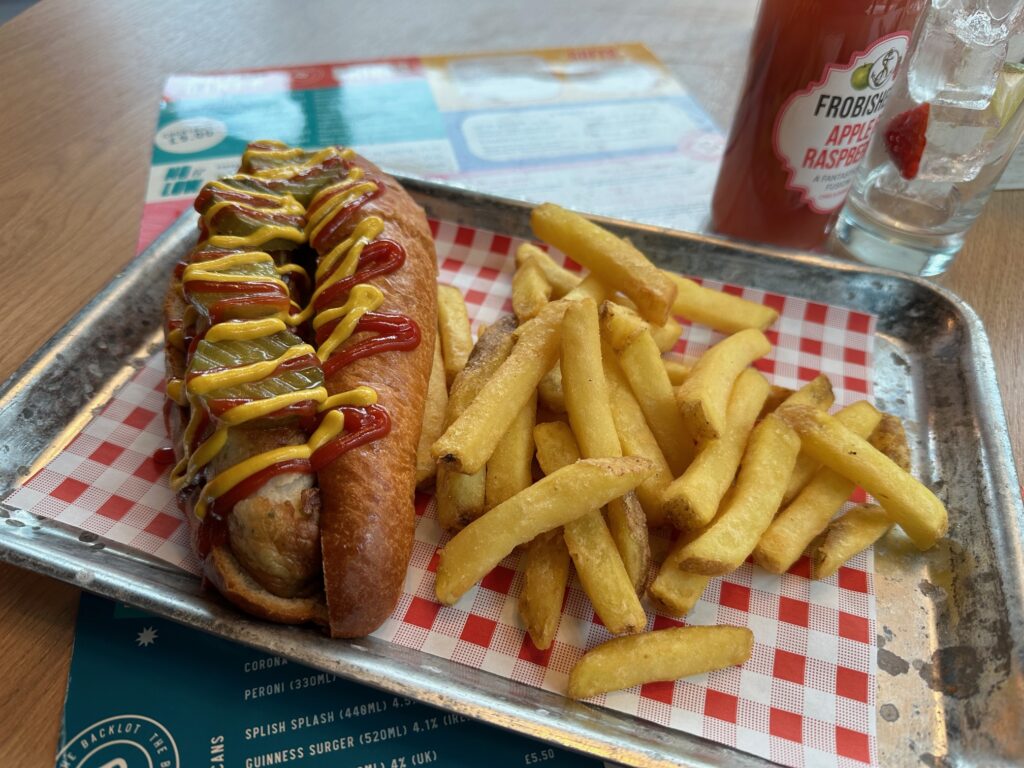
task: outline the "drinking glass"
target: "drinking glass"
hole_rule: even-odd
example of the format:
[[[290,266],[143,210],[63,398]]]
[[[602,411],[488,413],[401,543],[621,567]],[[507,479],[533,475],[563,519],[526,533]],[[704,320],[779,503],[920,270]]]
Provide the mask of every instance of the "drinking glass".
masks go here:
[[[890,95],[869,149],[833,232],[833,245],[866,263],[923,275],[936,275],[946,270],[963,244],[965,235],[989,197],[1024,132],[1024,0],[931,0],[921,19],[910,55]]]

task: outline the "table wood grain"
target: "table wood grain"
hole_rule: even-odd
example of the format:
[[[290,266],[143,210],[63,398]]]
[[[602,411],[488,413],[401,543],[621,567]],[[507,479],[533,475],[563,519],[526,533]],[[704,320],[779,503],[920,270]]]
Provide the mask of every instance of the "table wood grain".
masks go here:
[[[641,41],[664,61],[720,126],[728,126],[743,72],[755,0],[637,0],[625,6],[620,0],[534,0],[512,4],[386,0],[370,3],[268,1],[256,3],[179,0],[173,3],[44,0],[0,28],[0,89],[5,107],[0,129],[0,256],[3,260],[0,300],[9,317],[0,331],[0,377],[6,378],[132,258],[135,250],[161,85],[171,72],[231,69],[375,57]],[[0,765],[53,765],[78,595],[73,588],[0,565],[0,654],[6,670],[0,682],[0,710],[8,715],[0,745]],[[972,304],[988,328],[1020,470],[1024,409],[1017,394],[1024,383],[1024,333],[1018,319],[1024,259],[1017,251],[1024,240],[1024,192],[997,192],[951,271],[939,281]]]

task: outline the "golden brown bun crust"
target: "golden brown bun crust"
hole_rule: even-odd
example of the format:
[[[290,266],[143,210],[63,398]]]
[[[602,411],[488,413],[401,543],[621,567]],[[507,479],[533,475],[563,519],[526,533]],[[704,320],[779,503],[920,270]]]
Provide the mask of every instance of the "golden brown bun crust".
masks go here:
[[[421,341],[414,350],[385,352],[355,361],[331,376],[326,383],[331,394],[367,384],[378,392],[378,402],[388,410],[392,424],[390,435],[345,453],[318,473],[321,496],[321,541],[331,636],[358,637],[374,631],[392,612],[401,592],[411,551],[414,527],[415,462],[436,333],[436,254],[425,214],[397,182],[361,157],[355,162],[386,185],[386,192],[366,203],[349,228],[368,215],[380,216],[384,222],[382,237],[401,243],[406,253],[406,263],[393,273],[371,280],[386,297],[378,312],[404,313],[420,327]]]

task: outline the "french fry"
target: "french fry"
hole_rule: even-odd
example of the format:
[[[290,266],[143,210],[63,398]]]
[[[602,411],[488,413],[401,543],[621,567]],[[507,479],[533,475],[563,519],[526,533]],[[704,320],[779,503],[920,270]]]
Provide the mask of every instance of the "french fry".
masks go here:
[[[576,440],[568,424],[558,421],[539,423],[534,427],[534,437],[537,460],[544,475],[549,475],[564,467],[579,461],[581,457]]]
[[[566,406],[570,423],[579,443],[581,455],[588,458],[621,456],[622,452],[611,409],[601,354],[601,342],[596,304],[587,297],[571,304],[566,310],[563,322],[561,365]],[[586,561],[608,567],[609,556],[601,560],[592,557],[592,553],[606,537],[602,529],[606,528],[620,557],[629,582],[635,590],[640,590],[647,574],[650,556],[645,517],[635,500],[616,499],[608,504],[608,524],[595,511],[594,520],[581,521],[566,527],[566,539],[583,586],[596,583],[596,578],[577,557],[586,557]],[[590,597],[599,613],[611,610],[612,606],[597,606],[597,599]],[[619,574],[619,570],[612,566],[606,581]],[[603,594],[612,593],[612,585],[603,585]],[[626,620],[620,616],[612,619],[621,623]],[[635,606],[630,606],[635,615]]]
[[[582,276],[559,265],[543,250],[529,243],[523,243],[517,250],[515,256],[517,266],[522,266],[527,260],[533,260],[544,274],[545,278],[552,288],[552,298],[557,299],[562,298],[576,287],[582,281]]]
[[[438,522],[443,529],[450,532],[456,532],[484,512],[485,505],[485,470],[469,475],[456,472],[440,463],[437,468],[435,481]]]
[[[672,308],[673,313],[727,334],[735,333],[745,329],[765,330],[777,320],[778,314],[774,309],[722,292],[702,287],[693,281],[671,272],[665,272],[677,287],[677,293]]]
[[[696,626],[663,629],[630,637],[614,638],[596,647],[584,655],[570,672],[567,696],[574,699],[582,699],[648,682],[670,681],[745,663],[750,657],[753,647],[753,634],[749,629],[729,626]]]
[[[694,458],[693,441],[676,403],[673,390],[658,349],[645,322],[630,310],[605,301],[601,306],[602,331],[619,358],[620,365],[674,476],[681,474]]]
[[[672,350],[682,333],[683,327],[681,323],[670,315],[663,325],[650,325],[650,332],[662,353]],[[606,300],[627,308],[637,313],[637,305],[626,296],[620,293],[615,293]]]
[[[778,397],[784,392],[789,392],[782,400],[771,405],[767,401],[762,413],[762,418],[784,404],[799,404],[812,405],[826,411],[833,405],[834,399],[831,383],[825,375],[821,374],[796,392],[779,387]],[[789,480],[783,499],[783,508],[792,502],[811,479],[820,467],[820,463],[801,451]]]
[[[427,389],[422,428],[416,455],[416,483],[418,487],[426,484],[434,478],[436,473],[436,463],[430,453],[430,446],[444,431],[448,398],[444,364],[439,336],[435,336],[434,357]]]
[[[572,259],[586,267],[606,285],[622,292],[637,304],[640,314],[646,319],[658,325],[665,324],[676,293],[675,284],[633,246],[585,218],[551,203],[546,203],[533,209],[531,216],[533,231],[539,238],[555,246]]]
[[[470,523],[452,538],[441,551],[436,578],[436,596],[442,604],[451,605],[517,547],[544,532],[592,516],[595,509],[635,488],[650,472],[649,462],[632,456],[611,459],[585,459],[545,477]],[[630,587],[629,594],[636,599]]]
[[[538,316],[523,326],[510,355],[498,369],[469,406],[432,446],[432,455],[457,471],[469,474],[479,471],[490,457],[497,443],[524,405],[529,401],[543,376],[554,366],[560,350],[561,322],[567,303],[561,301],[548,304]]]
[[[651,556],[646,516],[637,498],[636,493],[632,491],[608,503],[606,510],[606,524],[624,567],[635,592],[639,595],[643,594],[650,567]]]
[[[800,440],[789,426],[775,414],[770,414],[752,430],[737,478],[735,492],[729,503],[725,504],[710,525],[680,553],[680,567],[690,572],[708,575],[722,575],[736,569],[753,550],[778,509],[786,483],[800,449]]]
[[[783,404],[799,404],[812,405],[826,411],[833,405],[835,399],[831,382],[825,374],[820,374],[805,384],[798,391],[776,385],[772,385],[759,418],[763,418],[774,411]]]
[[[660,567],[670,553],[674,543],[673,539],[668,528],[651,529],[649,540],[650,540],[652,566]],[[675,533],[674,529],[671,533]]]
[[[590,274],[580,282],[563,298],[567,301],[577,301],[586,298],[592,299],[595,303],[599,303],[607,297],[608,292],[607,288],[596,275]]]
[[[603,622],[612,621],[612,634],[638,631],[644,627],[643,610],[638,600],[631,599],[627,592],[631,589],[635,590],[633,579],[624,562],[617,543],[598,511],[565,527],[564,536],[582,584]],[[579,450],[570,427],[561,421],[537,424],[534,431],[538,462],[545,474],[551,474],[579,459]],[[624,525],[635,525],[627,510],[622,517]],[[627,553],[633,552],[635,557],[638,546],[626,547]],[[603,573],[609,573],[607,583],[603,582]],[[643,541],[647,542],[645,528]]]
[[[897,417],[891,414],[883,414],[881,420],[875,430],[870,436],[869,441],[872,445],[892,460],[905,472],[910,472],[910,453],[902,421]]]
[[[536,417],[537,398],[535,393],[520,411],[496,447],[486,466],[485,473],[485,509],[493,508],[530,485],[532,481],[532,464],[534,453],[533,431]]]
[[[610,294],[607,300],[620,305],[629,309],[635,313],[638,309],[636,303],[632,301],[629,297],[619,292],[615,292]]]
[[[457,287],[446,285],[438,285],[438,320],[447,384],[450,388],[455,377],[464,366],[473,347],[473,342],[467,309],[461,293]]]
[[[684,617],[692,610],[703,593],[711,579],[709,576],[687,572],[678,567],[667,568],[663,566],[659,571],[648,590],[648,594],[660,611],[672,616]]]
[[[677,528],[688,530],[701,528],[711,522],[734,478],[755,421],[769,390],[769,385],[763,376],[754,369],[747,369],[741,373],[732,391],[727,412],[727,425],[722,437],[705,442],[695,459],[685,472],[667,487],[662,496],[664,513]]]
[[[708,439],[719,437],[725,428],[727,404],[732,387],[739,374],[754,361],[770,352],[771,346],[764,334],[757,330],[747,329],[728,337],[706,351],[697,362],[691,374],[676,392],[678,404],[692,435]]]
[[[567,306],[563,320],[561,348],[562,385],[569,420],[583,456],[589,458],[621,456],[621,448],[611,412],[607,386],[603,371],[597,306],[591,299],[585,298]]]
[[[610,301],[604,301],[600,307],[602,337],[607,340],[614,351],[618,352],[635,341],[650,327],[634,310]]]
[[[629,384],[621,370],[610,347],[605,343],[602,348],[602,360],[614,423],[624,455],[645,457],[656,467],[651,476],[638,487],[636,494],[646,516],[648,525],[652,527],[664,525],[665,517],[662,506],[662,493],[672,479],[671,470],[647,423],[644,415],[631,390]]]
[[[541,650],[548,650],[553,640],[560,620],[562,605],[570,571],[570,558],[561,529],[555,529],[539,535],[527,545],[522,561],[523,584],[518,603],[519,615],[535,647]]]
[[[681,324],[671,316],[664,325],[651,325],[649,330],[652,337],[661,353],[667,352],[673,349],[682,334],[683,329]]]
[[[547,281],[541,268],[534,259],[528,259],[514,273],[512,284],[512,300],[514,312],[520,323],[535,317],[546,304],[550,301],[552,293],[552,287]]]
[[[812,551],[812,577],[818,579],[827,578],[836,572],[840,566],[856,554],[872,545],[890,529],[893,523],[891,518],[879,505],[863,504],[852,508],[831,522]],[[890,414],[884,414],[868,441],[903,470],[909,472],[910,468],[909,448],[902,422],[898,417]]]
[[[795,499],[778,514],[764,533],[753,553],[755,562],[769,572],[783,573],[793,565],[811,542],[826,526],[854,490],[855,484],[826,467],[821,467]],[[883,416],[866,401],[860,401],[840,411],[834,418],[854,433],[865,438],[873,432]]]
[[[948,513],[941,501],[928,489],[867,441],[853,433],[832,417],[809,406],[784,406],[777,412],[800,436],[804,451],[826,466],[860,486],[875,498],[921,550],[930,548],[948,530]]]
[[[680,555],[686,544],[696,538],[696,533],[681,535],[661,565],[655,578],[648,589],[648,595],[660,610],[673,616],[682,617],[689,613],[696,604],[711,578],[705,575],[690,573],[680,567]]]
[[[518,326],[514,334],[517,340],[525,334],[536,334],[537,332],[534,326],[547,324],[556,316],[560,319],[564,313],[564,308],[573,302],[589,298],[596,303],[603,301],[607,294],[607,290],[601,282],[593,275],[589,275],[562,299],[548,304],[538,316]]]
[[[802,450],[798,457],[796,464],[788,482],[786,491],[783,498],[783,506],[790,504],[799,494],[820,468],[821,464]]]
[[[883,536],[893,525],[892,519],[880,506],[873,504],[863,504],[852,508],[830,523],[812,553],[812,578],[817,579],[825,579],[832,575],[853,556],[870,546]]]
[[[795,392],[794,390],[777,385],[771,385],[768,396],[765,401],[758,419],[760,419],[773,412]]]
[[[446,418],[446,428],[456,421],[476,397],[487,382],[509,356],[514,343],[513,332],[516,324],[514,316],[506,316],[494,323],[481,335],[464,368],[456,377],[449,394]],[[453,532],[459,530],[484,511],[486,482],[484,468],[473,474],[463,474],[442,463],[437,466],[436,485],[436,499],[439,524],[446,530]]]
[[[562,384],[562,374],[560,364],[556,364],[540,381],[538,387],[539,402],[553,413],[565,413],[566,409]]]
[[[690,374],[692,371],[692,366],[688,365],[677,360],[671,360],[665,359],[663,362],[666,372],[673,387],[680,386]]]
[[[564,531],[565,543],[582,585],[604,627],[614,636],[643,631],[647,623],[647,617],[622,558],[600,511],[596,509],[591,513],[565,523]],[[643,462],[648,467],[647,461],[636,457],[625,457]],[[596,458],[583,461],[601,461]],[[603,461],[624,461],[625,459]]]
[[[808,405],[813,406],[826,412],[833,404],[835,399],[831,382],[826,375],[820,374],[793,393],[791,391],[783,403],[787,405]]]

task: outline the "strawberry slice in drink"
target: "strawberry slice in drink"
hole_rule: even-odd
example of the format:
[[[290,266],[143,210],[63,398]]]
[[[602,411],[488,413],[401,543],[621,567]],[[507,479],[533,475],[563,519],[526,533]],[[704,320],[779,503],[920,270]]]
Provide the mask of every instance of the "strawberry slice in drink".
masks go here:
[[[910,180],[916,177],[926,144],[926,134],[930,110],[930,103],[923,103],[896,116],[886,128],[884,136],[886,148],[891,159],[903,178]]]

